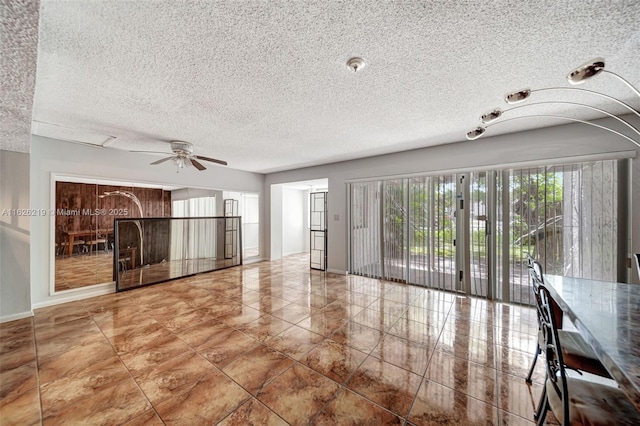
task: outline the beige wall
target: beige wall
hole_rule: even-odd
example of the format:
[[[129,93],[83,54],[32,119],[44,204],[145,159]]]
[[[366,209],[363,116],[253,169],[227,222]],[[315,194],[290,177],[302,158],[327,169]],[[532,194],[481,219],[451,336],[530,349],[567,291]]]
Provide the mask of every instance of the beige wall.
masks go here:
[[[270,174],[265,177],[265,193],[269,194],[271,185],[323,178],[328,178],[329,184],[328,207],[328,270],[336,272],[346,271],[348,250],[347,229],[346,183],[351,180],[444,172],[458,172],[472,170],[485,170],[516,167],[535,164],[557,164],[593,159],[616,158],[630,155],[636,157],[640,156],[640,149],[628,141],[612,133],[581,124],[573,124],[479,139],[374,157]],[[640,158],[633,161],[632,188],[632,225],[629,238],[632,251],[640,252]],[[596,121],[617,129],[617,123],[609,119]],[[266,200],[265,210],[267,215],[273,211],[270,200]],[[268,216],[263,223],[271,223]]]
[[[593,158],[612,158],[640,154],[640,150],[629,142],[609,133],[581,125],[567,125],[411,151],[264,175],[216,167],[211,174],[173,173],[162,168],[145,167],[151,159],[145,155],[93,148],[33,136],[31,155],[0,150],[0,209],[49,209],[51,201],[51,180],[54,173],[168,184],[259,193],[261,202],[261,241],[263,257],[269,258],[271,245],[271,185],[328,177],[329,195],[328,266],[331,271],[345,271],[347,267],[346,183],[352,180],[414,174],[496,168],[538,163],[563,162]],[[70,300],[69,297],[53,296],[49,293],[51,253],[50,243],[51,229],[49,217],[22,217],[0,216],[0,322],[31,314],[31,308]],[[632,208],[631,229],[628,237],[632,252],[640,251],[640,161],[634,159],[630,192]],[[631,273],[632,282],[640,282],[635,274]],[[77,299],[87,294],[76,294]]]
[[[82,176],[90,178],[145,183],[151,183],[170,186],[260,193],[261,200],[265,175],[236,170],[220,166],[212,166],[201,172],[191,169],[178,173],[169,165],[149,166],[158,157],[112,149],[104,149],[85,146],[37,136],[33,136],[31,143],[31,166],[30,199],[32,208],[50,208],[52,201],[52,180],[55,175]],[[98,294],[113,291],[113,285],[102,288],[95,287],[72,292],[51,294],[52,265],[54,261],[52,246],[52,224],[49,217],[37,217],[31,221],[31,304],[35,308],[88,297]]]
[[[30,194],[29,161],[29,154],[0,150],[0,322],[31,316],[30,277],[30,217],[16,214],[11,210],[18,209],[26,211],[30,208],[29,198]]]

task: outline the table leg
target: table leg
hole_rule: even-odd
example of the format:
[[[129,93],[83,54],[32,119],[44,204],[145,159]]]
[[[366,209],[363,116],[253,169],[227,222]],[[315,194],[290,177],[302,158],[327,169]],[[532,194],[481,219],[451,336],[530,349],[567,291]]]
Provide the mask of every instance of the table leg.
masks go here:
[[[68,242],[67,253],[69,257],[72,256],[73,248],[74,241],[75,237],[74,235],[68,235]]]

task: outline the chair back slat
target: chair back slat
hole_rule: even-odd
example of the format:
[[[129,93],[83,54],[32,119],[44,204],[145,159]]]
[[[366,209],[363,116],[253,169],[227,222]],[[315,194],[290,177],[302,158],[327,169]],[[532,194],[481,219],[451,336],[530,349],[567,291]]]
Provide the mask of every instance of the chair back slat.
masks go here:
[[[561,347],[556,319],[553,313],[551,302],[551,296],[548,289],[542,283],[537,289],[538,298],[540,306],[540,322],[544,345],[543,350],[546,356],[547,382],[551,384],[553,390],[562,402],[563,410],[563,420],[566,425],[569,420],[569,399],[567,381],[563,356]]]
[[[541,264],[535,260],[531,255],[527,253],[527,262],[529,278],[531,285],[531,289],[534,297],[537,314],[538,325],[540,331],[542,326],[541,323],[542,309],[541,305],[539,292],[538,290],[540,286],[544,284]]]

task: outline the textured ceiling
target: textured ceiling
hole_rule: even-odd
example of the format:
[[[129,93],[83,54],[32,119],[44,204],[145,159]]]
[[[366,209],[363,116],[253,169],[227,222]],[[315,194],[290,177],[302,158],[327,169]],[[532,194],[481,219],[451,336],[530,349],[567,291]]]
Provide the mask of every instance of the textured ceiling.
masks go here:
[[[314,1],[62,1],[42,0],[33,120],[116,137],[108,146],[115,149],[168,151],[167,140],[178,139],[193,142],[196,154],[227,160],[229,167],[263,173],[465,140],[464,134],[476,126],[480,114],[499,104],[506,92],[527,87],[566,86],[566,72],[597,55],[607,59],[607,68],[640,84],[640,1],[583,0],[498,1]],[[585,83],[584,88],[605,91],[637,105],[629,89],[607,74]],[[564,123],[533,118],[491,129],[493,134]],[[597,114],[554,105],[529,112],[562,111],[580,118],[595,118]],[[366,59],[366,67],[354,74],[344,64],[354,55]],[[585,100],[582,96],[564,94],[564,99]],[[602,98],[588,102],[610,107]]]
[[[0,4],[0,149],[22,152],[29,152],[32,110],[35,82],[38,39],[38,26],[39,0],[3,0]]]

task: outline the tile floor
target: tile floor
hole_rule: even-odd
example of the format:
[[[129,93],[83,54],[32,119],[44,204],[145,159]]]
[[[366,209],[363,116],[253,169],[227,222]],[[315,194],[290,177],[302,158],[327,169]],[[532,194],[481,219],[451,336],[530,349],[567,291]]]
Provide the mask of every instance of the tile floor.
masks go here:
[[[36,310],[34,317],[0,324],[0,421],[1,425],[59,424],[124,424],[129,425],[184,424],[262,425],[341,424],[449,424],[453,425],[532,424],[532,413],[540,394],[544,365],[539,361],[532,387],[524,382],[535,345],[536,319],[532,309],[378,280],[310,271],[307,256],[292,256],[276,262],[265,262],[204,274],[118,294],[112,294]]]

